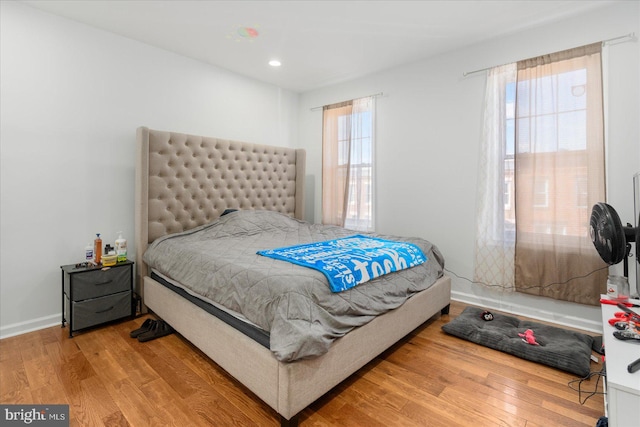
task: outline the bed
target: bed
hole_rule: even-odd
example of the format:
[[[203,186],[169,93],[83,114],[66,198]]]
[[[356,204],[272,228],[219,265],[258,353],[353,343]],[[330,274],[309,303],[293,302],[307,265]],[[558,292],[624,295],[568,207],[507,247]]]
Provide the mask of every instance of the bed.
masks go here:
[[[242,330],[245,323],[229,321],[227,314],[218,314],[204,303],[176,287],[160,272],[152,271],[143,257],[153,242],[171,235],[199,229],[213,222],[237,221],[232,214],[222,216],[227,210],[250,211],[269,211],[297,222],[304,222],[305,150],[262,145],[141,128],[137,129],[136,202],[136,289],[146,307],[167,322],[177,331],[277,412],[280,416],[281,425],[297,425],[300,412],[313,402],[431,317],[448,312],[450,300],[450,278],[440,275],[425,289],[414,294],[398,307],[379,315],[333,340],[326,351],[319,355],[297,359],[278,357],[258,338]]]

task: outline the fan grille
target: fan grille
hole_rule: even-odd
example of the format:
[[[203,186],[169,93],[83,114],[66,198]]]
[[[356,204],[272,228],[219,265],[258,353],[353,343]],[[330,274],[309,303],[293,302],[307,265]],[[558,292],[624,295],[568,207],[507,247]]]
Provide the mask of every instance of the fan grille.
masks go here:
[[[622,224],[618,215],[614,208],[607,204],[601,202],[593,206],[590,221],[590,233],[592,241],[596,249],[603,261],[610,265],[617,264],[625,258],[626,254],[626,240],[624,230]]]

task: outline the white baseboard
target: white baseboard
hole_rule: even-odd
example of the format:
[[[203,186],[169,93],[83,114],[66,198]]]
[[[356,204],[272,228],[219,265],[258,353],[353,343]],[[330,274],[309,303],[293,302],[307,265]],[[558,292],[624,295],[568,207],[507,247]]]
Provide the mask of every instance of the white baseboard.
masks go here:
[[[513,302],[508,302],[504,300],[497,301],[493,298],[483,297],[463,292],[452,290],[451,295],[452,300],[459,301],[464,303],[539,320],[550,322],[560,325],[596,333],[602,333],[602,324],[599,317],[589,319],[589,318],[566,314],[545,310],[540,308]],[[22,322],[0,327],[0,340],[57,325],[61,325],[61,314],[56,314],[28,321]],[[592,311],[596,309],[599,314],[599,307],[593,307]]]
[[[458,301],[469,304],[521,316],[552,323],[563,326],[601,334],[602,332],[602,322],[599,314],[601,309],[598,307],[583,306],[586,315],[590,315],[590,318],[570,314],[559,311],[557,306],[555,311],[546,310],[538,306],[534,306],[524,305],[516,302],[503,300],[497,301],[494,299],[452,290],[451,295],[452,300]],[[556,302],[557,305],[566,304],[563,302]]]
[[[8,338],[14,336],[21,335],[30,332],[39,330],[56,325],[61,326],[61,314],[55,314],[53,315],[47,316],[23,322],[16,323],[9,325],[0,327],[0,339]]]

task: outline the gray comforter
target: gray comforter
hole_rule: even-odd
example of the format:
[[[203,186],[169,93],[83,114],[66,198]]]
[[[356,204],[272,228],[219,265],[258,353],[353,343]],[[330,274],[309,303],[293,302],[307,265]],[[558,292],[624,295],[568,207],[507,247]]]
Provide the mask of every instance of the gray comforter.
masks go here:
[[[430,287],[442,274],[444,260],[437,247],[425,240],[418,238],[402,238],[377,234],[372,235],[387,239],[410,242],[419,246],[429,260],[418,266],[385,275],[341,293],[332,293],[324,275],[316,270],[257,255],[256,251],[332,239],[361,233],[338,227],[309,224],[272,211],[248,210],[228,214],[209,224],[184,232],[161,237],[150,245],[143,258],[148,265],[194,292],[237,312],[270,333],[270,348],[279,361],[288,361],[319,356],[327,352],[332,341],[344,335],[355,327],[365,324],[376,316],[398,307],[414,294]]]

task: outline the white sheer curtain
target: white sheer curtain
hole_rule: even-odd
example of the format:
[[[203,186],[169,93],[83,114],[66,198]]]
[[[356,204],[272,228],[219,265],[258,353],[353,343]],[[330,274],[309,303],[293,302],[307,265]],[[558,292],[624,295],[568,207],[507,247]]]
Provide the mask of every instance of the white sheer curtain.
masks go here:
[[[513,203],[513,181],[509,182],[508,178],[513,176],[513,163],[515,104],[515,86],[517,71],[517,63],[492,68],[488,73],[484,103],[483,132],[479,158],[476,243],[474,281],[501,287],[510,290],[514,289],[515,225],[512,218],[508,218],[510,209],[504,209]]]
[[[323,196],[322,213],[323,223],[337,225],[360,231],[374,231],[374,175],[373,171],[374,153],[374,126],[375,106],[374,97],[367,97],[323,107]]]
[[[373,200],[374,195],[373,162],[373,125],[375,98],[367,97],[354,100],[351,117],[351,149],[349,167],[348,194],[345,227],[361,231],[374,231]]]

